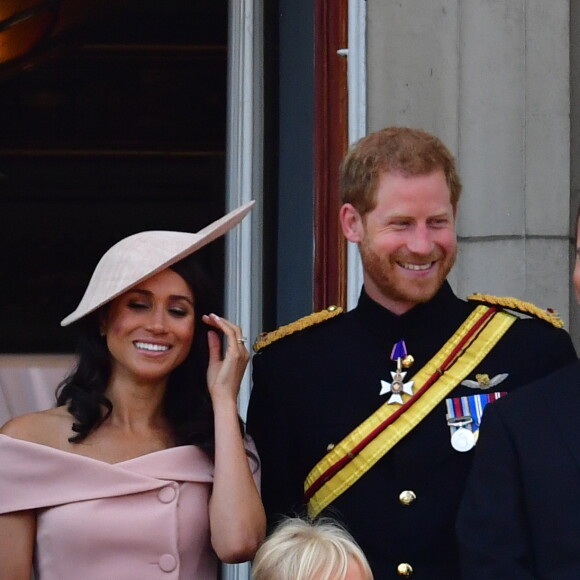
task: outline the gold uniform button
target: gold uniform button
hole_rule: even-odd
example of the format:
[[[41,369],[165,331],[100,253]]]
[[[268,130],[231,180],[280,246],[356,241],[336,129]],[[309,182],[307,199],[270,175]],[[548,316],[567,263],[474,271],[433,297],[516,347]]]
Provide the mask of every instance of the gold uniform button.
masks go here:
[[[413,573],[413,569],[411,565],[407,563],[400,563],[397,567],[397,572],[399,576],[406,577],[411,577]]]
[[[403,490],[399,495],[399,500],[401,504],[407,506],[414,502],[417,496],[416,495],[412,490]]]

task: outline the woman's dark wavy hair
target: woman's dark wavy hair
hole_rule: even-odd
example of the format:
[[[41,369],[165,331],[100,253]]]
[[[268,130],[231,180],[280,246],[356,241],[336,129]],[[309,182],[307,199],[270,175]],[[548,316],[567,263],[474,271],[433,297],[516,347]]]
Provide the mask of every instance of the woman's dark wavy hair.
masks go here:
[[[164,404],[165,416],[172,430],[176,445],[194,444],[200,447],[212,458],[214,450],[214,422],[212,405],[208,390],[206,377],[209,355],[207,340],[208,326],[201,320],[201,316],[215,311],[212,298],[214,294],[208,279],[198,263],[196,256],[192,255],[169,267],[186,281],[193,293],[194,303],[195,330],[191,349],[185,361],[171,373],[168,381]],[[77,322],[79,332],[77,352],[78,362],[75,370],[57,387],[57,405],[66,405],[74,419],[73,430],[77,433],[68,440],[75,443],[81,442],[111,414],[113,405],[104,394],[111,374],[110,354],[105,340],[100,334],[99,324],[101,313],[100,309]]]

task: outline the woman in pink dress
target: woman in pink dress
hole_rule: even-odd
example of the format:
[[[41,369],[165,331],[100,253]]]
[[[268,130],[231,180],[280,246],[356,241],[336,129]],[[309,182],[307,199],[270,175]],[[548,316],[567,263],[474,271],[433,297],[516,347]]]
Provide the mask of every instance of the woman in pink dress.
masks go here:
[[[99,262],[79,306],[61,324],[77,323],[80,335],[78,366],[59,388],[56,408],[15,418],[0,429],[0,579],[5,580],[29,580],[33,567],[38,580],[217,579],[218,562],[239,562],[251,559],[264,536],[265,518],[258,491],[259,465],[251,440],[244,436],[237,412],[237,394],[249,357],[240,328],[208,310],[208,292],[191,254],[238,223],[251,208],[249,203],[195,234],[176,232],[144,232],[126,238],[111,248]]]

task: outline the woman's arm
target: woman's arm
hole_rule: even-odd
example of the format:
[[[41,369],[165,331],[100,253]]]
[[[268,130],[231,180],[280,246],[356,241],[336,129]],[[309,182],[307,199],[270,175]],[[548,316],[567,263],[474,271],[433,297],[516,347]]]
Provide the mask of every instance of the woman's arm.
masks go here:
[[[30,580],[31,575],[36,532],[36,510],[24,510],[0,514],[0,580]],[[29,414],[12,419],[0,427],[0,434],[7,435],[11,437],[26,439],[34,421]]]
[[[32,568],[32,564],[36,530],[36,512],[32,510],[0,514],[0,579],[5,580],[30,580]]]
[[[203,318],[206,323],[223,331],[228,343],[223,361],[221,355],[221,341],[215,332],[208,332],[210,359],[208,370],[208,385],[213,406],[215,426],[215,460],[213,489],[209,505],[210,528],[212,545],[217,555],[222,561],[230,563],[246,561],[253,557],[265,535],[265,515],[261,500],[250,468],[239,425],[237,407],[237,397],[241,381],[249,359],[249,354],[243,342],[240,328],[221,318],[213,315]]]

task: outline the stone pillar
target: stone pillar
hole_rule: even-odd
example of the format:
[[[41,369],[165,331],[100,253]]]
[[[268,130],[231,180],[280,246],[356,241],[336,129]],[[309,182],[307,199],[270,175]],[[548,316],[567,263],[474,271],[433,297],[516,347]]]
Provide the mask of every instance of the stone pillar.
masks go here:
[[[460,247],[458,260],[450,279],[460,297],[476,292],[519,297],[543,307],[554,307],[568,323],[570,294],[569,246],[570,192],[569,6],[566,0],[407,0],[401,2],[368,1],[367,62],[369,132],[391,124],[421,127],[439,135],[456,155],[464,187],[459,209],[458,228]]]

